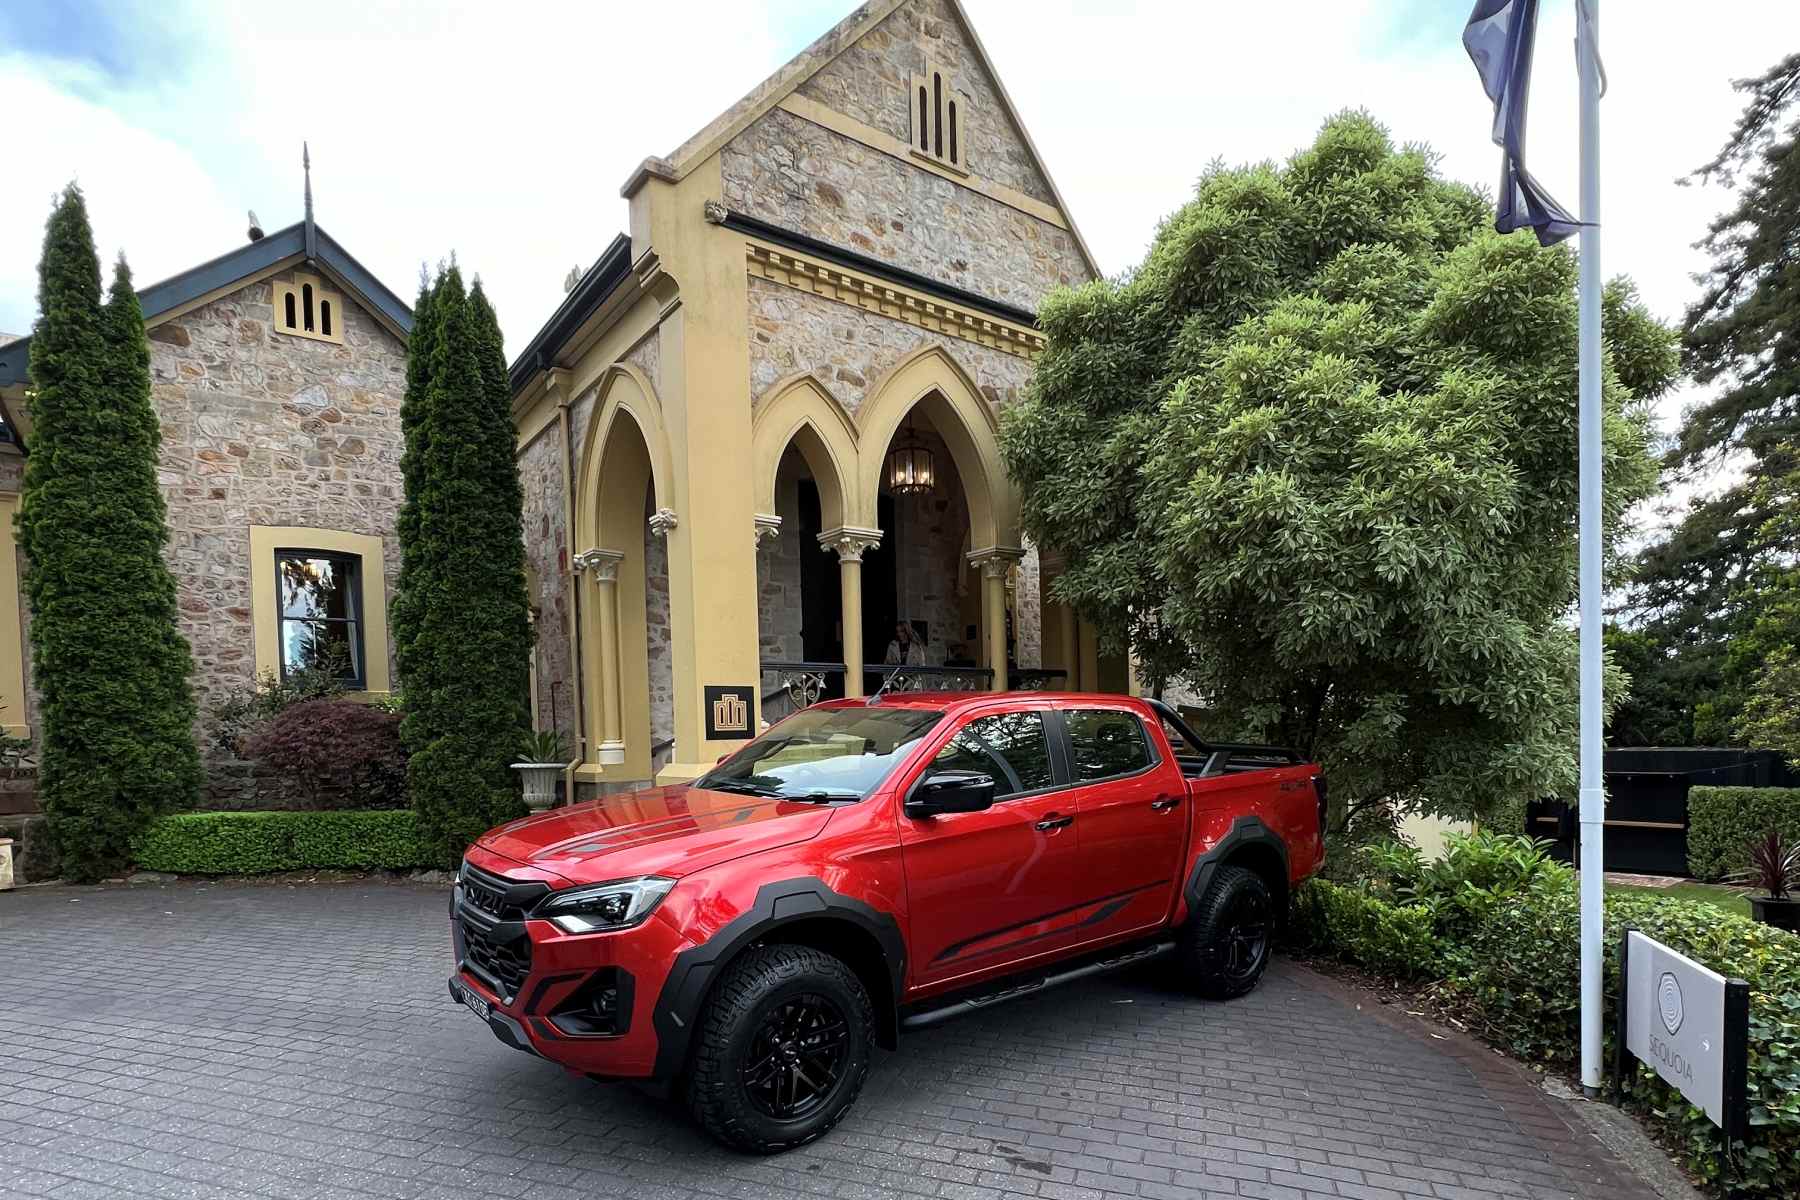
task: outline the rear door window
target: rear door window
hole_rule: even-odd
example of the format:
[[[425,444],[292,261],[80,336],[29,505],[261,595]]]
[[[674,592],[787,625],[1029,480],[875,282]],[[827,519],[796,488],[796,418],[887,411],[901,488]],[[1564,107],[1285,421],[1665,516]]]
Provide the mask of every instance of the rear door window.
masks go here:
[[[1062,713],[1067,734],[1074,782],[1086,783],[1134,773],[1152,765],[1154,758],[1146,732],[1137,716],[1126,711],[1099,709],[1070,709]]]

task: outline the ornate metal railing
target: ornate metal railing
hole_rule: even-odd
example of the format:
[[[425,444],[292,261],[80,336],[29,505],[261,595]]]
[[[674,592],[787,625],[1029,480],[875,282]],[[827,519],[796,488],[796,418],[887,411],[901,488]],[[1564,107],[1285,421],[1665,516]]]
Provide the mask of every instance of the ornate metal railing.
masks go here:
[[[791,660],[763,660],[759,665],[765,677],[774,675],[774,685],[762,694],[765,712],[771,700],[786,698],[791,713],[816,703],[830,691],[842,695],[842,685],[832,688],[832,676],[842,677],[847,671],[844,663]]]
[[[881,676],[879,690],[885,692],[924,691],[966,691],[973,692],[989,690],[993,677],[991,669],[912,664],[899,665],[885,664],[871,664],[864,666],[865,673]]]
[[[1009,672],[1009,688],[1013,690],[1028,691],[1044,691],[1061,689],[1067,672],[1059,669],[1013,668]]]
[[[762,660],[759,665],[764,679],[762,697],[765,719],[772,721],[828,698],[844,694],[845,663],[801,660]],[[992,687],[992,669],[920,664],[865,664],[863,668],[865,692],[984,691]],[[1008,671],[1008,686],[1015,690],[1040,691],[1058,688],[1066,673],[1058,669],[1014,668]],[[785,711],[770,711],[776,706]]]

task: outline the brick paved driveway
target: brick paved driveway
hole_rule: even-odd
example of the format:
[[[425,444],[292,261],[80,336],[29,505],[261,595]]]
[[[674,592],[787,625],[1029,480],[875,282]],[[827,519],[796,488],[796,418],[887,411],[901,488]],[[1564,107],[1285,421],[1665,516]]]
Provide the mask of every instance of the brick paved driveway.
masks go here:
[[[859,1106],[825,1141],[772,1160],[732,1156],[696,1134],[677,1110],[624,1087],[596,1085],[506,1048],[446,995],[445,890],[384,882],[295,887],[179,884],[0,893],[0,1196],[80,1197],[533,1197],[734,1198],[939,1196],[1144,1197],[1622,1197],[1648,1194],[1514,1070],[1467,1042],[1445,1041],[1292,963],[1280,962],[1251,998],[1208,1005],[1161,989],[1152,975],[1083,984],[916,1034],[878,1062]]]

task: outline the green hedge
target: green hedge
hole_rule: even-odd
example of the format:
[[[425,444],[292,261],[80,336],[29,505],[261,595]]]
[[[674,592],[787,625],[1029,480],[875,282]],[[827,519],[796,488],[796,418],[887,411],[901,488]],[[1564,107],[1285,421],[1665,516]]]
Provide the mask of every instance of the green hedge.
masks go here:
[[[1700,879],[1718,879],[1747,867],[1749,845],[1773,830],[1780,830],[1790,840],[1800,840],[1800,788],[1770,788],[1695,786],[1689,792],[1688,866],[1691,874]]]
[[[358,811],[205,812],[176,814],[156,819],[134,843],[134,859],[142,869],[174,873],[245,875],[316,868],[361,869],[406,869],[433,865],[433,858],[420,843],[414,815],[410,810],[364,810]]]
[[[1434,976],[1440,963],[1433,932],[1433,914],[1423,906],[1391,904],[1354,888],[1314,879],[1301,887],[1294,897],[1290,934],[1303,946],[1399,979],[1415,979]]]

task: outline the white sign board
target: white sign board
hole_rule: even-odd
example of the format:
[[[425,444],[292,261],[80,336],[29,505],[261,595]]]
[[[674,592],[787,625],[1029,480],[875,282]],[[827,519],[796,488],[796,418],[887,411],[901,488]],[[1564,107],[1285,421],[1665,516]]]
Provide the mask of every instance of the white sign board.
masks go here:
[[[1726,978],[1638,932],[1631,931],[1627,950],[1626,1047],[1633,1055],[1652,1066],[1658,1075],[1703,1110],[1716,1125],[1724,1126]]]

